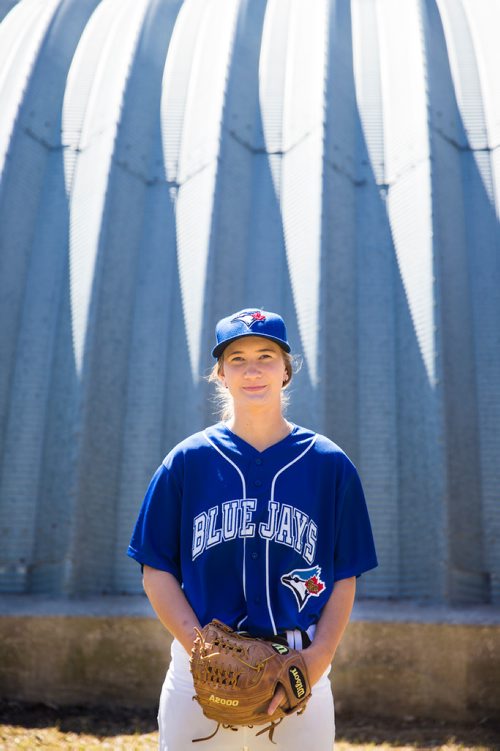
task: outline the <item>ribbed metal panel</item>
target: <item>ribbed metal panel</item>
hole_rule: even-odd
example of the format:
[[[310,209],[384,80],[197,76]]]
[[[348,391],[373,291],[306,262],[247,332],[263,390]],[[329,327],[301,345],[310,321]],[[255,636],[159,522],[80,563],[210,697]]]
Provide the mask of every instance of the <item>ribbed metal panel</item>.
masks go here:
[[[494,600],[498,600],[499,545],[494,542],[500,532],[498,496],[500,435],[500,396],[499,261],[498,192],[494,183],[494,160],[498,147],[498,123],[494,126],[491,115],[498,117],[498,87],[489,91],[491,72],[483,55],[493,55],[493,45],[488,44],[489,25],[495,21],[487,12],[487,4],[479,3],[477,8],[465,3],[444,2],[428,9],[433,29],[434,70],[430,83],[431,121],[433,125],[435,216],[437,256],[442,288],[443,376],[445,387],[447,466],[449,489],[448,521],[451,553],[449,580],[451,598],[484,601],[490,591]]]
[[[387,145],[388,136],[383,107],[384,71],[388,61],[384,59],[385,36],[399,36],[397,28],[399,16],[391,30],[376,4],[357,2],[352,5],[353,83],[356,99],[356,114],[359,119],[356,163],[362,166],[356,192],[356,212],[354,217],[355,245],[349,252],[357,257],[353,292],[357,306],[357,353],[359,377],[356,399],[359,454],[359,465],[367,468],[366,491],[372,505],[380,510],[373,521],[381,567],[375,574],[372,586],[375,594],[399,593],[399,580],[404,571],[404,558],[400,559],[400,538],[404,533],[404,506],[399,494],[399,471],[397,453],[397,414],[396,369],[397,361],[395,297],[397,293],[396,253],[391,235],[387,206]],[[348,413],[344,412],[343,421],[348,420]],[[330,253],[335,254],[333,246]]]
[[[304,355],[289,417],[332,436],[357,462],[366,489],[381,566],[359,583],[362,595],[473,602],[500,602],[500,429],[500,264],[499,199],[500,179],[499,4],[491,0],[159,0],[24,0],[0,3],[0,382],[0,525],[4,541],[0,555],[1,591],[140,592],[139,574],[124,552],[148,478],[174,442],[212,419],[205,380],[215,319],[248,303],[284,312],[295,351]]]

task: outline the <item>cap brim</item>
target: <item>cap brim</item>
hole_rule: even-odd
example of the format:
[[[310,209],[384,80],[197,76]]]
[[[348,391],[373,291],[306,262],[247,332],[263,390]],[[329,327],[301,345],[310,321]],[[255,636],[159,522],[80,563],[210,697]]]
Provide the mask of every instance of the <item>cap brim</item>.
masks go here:
[[[281,347],[285,352],[289,353],[291,350],[290,346],[283,340],[267,335],[250,331],[247,333],[238,335],[225,340],[217,345],[212,352],[213,357],[219,358],[226,347],[235,340],[249,336],[255,336],[273,341]]]

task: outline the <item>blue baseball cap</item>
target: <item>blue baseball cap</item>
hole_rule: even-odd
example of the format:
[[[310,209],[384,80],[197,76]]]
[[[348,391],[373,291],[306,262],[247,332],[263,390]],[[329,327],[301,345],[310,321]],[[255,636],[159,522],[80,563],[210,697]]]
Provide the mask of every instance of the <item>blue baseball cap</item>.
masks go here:
[[[291,348],[287,340],[287,334],[284,321],[278,314],[258,309],[249,308],[238,312],[222,319],[216,324],[216,339],[217,343],[212,353],[215,358],[219,358],[226,346],[236,339],[246,336],[259,336],[275,341],[285,352],[290,352]]]

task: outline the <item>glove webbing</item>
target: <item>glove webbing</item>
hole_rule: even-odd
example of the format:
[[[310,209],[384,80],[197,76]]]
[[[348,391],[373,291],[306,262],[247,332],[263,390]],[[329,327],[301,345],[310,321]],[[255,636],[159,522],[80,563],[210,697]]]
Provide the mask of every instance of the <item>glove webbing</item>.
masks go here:
[[[236,647],[232,644],[217,638],[213,643],[213,646],[220,647],[223,651],[230,652],[234,652],[234,657],[240,662],[247,667],[258,672],[262,670],[265,664],[268,660],[273,659],[274,655],[271,655],[258,663],[257,665],[253,665],[245,661],[240,655],[242,653],[247,654],[247,651],[241,647]],[[222,670],[210,665],[207,669],[208,673],[213,672],[216,680],[218,675],[232,674],[226,670]],[[199,637],[202,644],[202,650],[206,651],[206,641],[204,636],[199,629],[195,627],[195,631]],[[221,652],[212,652],[209,654],[201,654],[201,659],[205,660],[219,655]],[[230,681],[235,684],[239,673],[235,673],[235,678]],[[207,679],[212,681],[213,679],[211,675],[207,675]]]

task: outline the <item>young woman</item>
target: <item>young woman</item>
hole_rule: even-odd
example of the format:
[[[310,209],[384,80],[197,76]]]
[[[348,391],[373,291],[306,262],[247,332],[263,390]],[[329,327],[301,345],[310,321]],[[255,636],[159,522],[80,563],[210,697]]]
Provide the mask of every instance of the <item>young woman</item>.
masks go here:
[[[287,717],[275,730],[274,743],[251,728],[220,729],[214,737],[201,743],[204,751],[276,749],[332,751],[335,731],[333,700],[328,673],[351,613],[355,595],[356,577],[378,565],[364,496],[356,469],[340,448],[327,438],[287,421],[283,412],[283,390],[289,385],[293,372],[285,324],[278,314],[250,308],[226,317],[217,323],[212,380],[216,379],[231,409],[225,420],[194,434],[173,448],[156,471],[146,494],[127,554],[143,565],[145,591],[161,622],[174,637],[170,663],[159,703],[160,751],[188,751],[194,740],[212,734],[217,724],[205,718],[194,696],[188,658],[197,628],[216,617],[233,628],[261,637],[284,636],[291,647],[302,649],[314,691],[304,714]],[[279,688],[268,709],[270,715],[284,699],[284,692]]]

